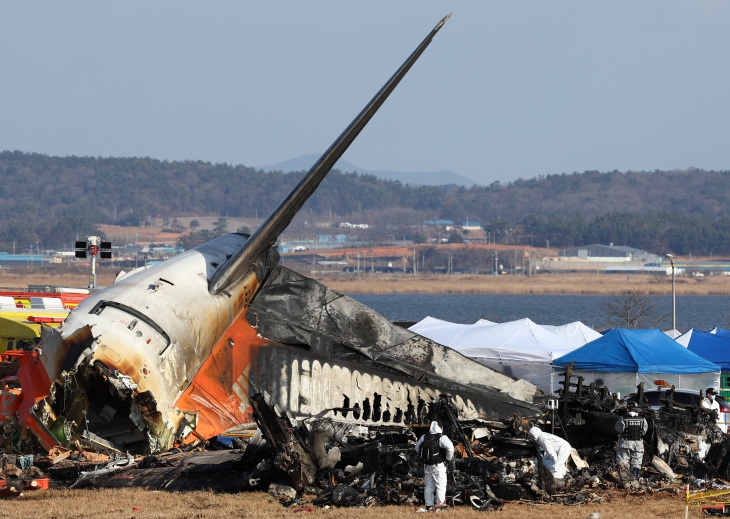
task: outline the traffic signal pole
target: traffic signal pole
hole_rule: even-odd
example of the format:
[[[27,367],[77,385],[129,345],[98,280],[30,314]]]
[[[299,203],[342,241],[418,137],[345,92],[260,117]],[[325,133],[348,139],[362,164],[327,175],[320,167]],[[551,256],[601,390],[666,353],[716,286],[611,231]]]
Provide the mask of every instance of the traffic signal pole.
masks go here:
[[[96,256],[98,255],[103,259],[110,259],[112,256],[112,246],[111,242],[103,242],[100,237],[94,236],[88,236],[86,242],[76,241],[75,257],[80,258],[87,258],[87,253],[91,255],[91,268],[89,276],[89,289],[97,288],[96,263]]]
[[[89,243],[88,250],[91,256],[91,268],[89,280],[89,288],[97,288],[96,267],[96,256],[99,251],[99,247],[100,237],[92,236],[87,238]]]

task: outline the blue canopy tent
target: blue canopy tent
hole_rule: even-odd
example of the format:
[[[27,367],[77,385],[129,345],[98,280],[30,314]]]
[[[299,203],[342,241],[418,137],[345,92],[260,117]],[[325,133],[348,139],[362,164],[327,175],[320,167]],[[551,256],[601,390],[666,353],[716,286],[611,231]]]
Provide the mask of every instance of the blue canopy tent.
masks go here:
[[[697,390],[709,387],[719,388],[720,366],[693,353],[657,329],[639,330],[616,328],[605,335],[555,360],[554,367],[563,367],[574,362],[573,372],[577,375],[582,375],[587,382],[601,382],[612,391],[626,394],[634,392],[641,381],[647,389],[654,386],[657,380],[662,380],[676,388]]]
[[[717,327],[713,329],[708,333],[719,335],[722,336],[730,337],[730,330],[721,327]]]
[[[715,334],[694,329],[691,329],[684,334],[676,339],[676,342],[685,347],[690,351],[703,358],[720,366],[723,371],[730,371],[730,335]]]

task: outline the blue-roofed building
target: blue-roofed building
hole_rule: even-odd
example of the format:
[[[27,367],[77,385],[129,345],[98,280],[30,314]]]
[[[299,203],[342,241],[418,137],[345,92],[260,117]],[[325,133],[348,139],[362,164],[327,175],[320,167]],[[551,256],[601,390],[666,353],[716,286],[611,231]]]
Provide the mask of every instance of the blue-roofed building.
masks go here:
[[[32,264],[40,266],[45,261],[43,256],[39,254],[10,254],[7,252],[0,252],[0,265],[5,266],[23,266]]]
[[[469,221],[468,220],[465,222],[461,222],[461,225],[463,230],[478,231],[483,230],[483,228],[479,222]]]
[[[453,226],[454,222],[451,220],[425,220],[424,223],[425,226]]]

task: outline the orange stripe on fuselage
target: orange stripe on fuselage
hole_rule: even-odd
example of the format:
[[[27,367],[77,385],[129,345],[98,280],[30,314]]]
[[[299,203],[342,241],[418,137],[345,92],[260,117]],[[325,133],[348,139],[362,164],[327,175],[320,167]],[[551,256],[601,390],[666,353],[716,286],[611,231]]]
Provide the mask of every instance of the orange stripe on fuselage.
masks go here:
[[[245,321],[245,311],[231,326],[225,335],[214,348],[193,379],[190,385],[173,406],[181,411],[197,413],[196,433],[205,438],[212,438],[237,425],[254,422],[250,405],[249,379],[252,362],[260,347],[271,343],[267,340],[257,336],[257,331]],[[195,440],[195,436],[191,435],[185,440],[189,442]],[[233,341],[232,347],[229,340]]]

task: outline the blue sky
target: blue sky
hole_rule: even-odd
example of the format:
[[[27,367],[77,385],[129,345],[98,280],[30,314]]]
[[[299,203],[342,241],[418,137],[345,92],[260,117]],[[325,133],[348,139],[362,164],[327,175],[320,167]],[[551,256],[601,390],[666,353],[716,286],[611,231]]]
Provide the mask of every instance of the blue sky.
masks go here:
[[[452,170],[483,183],[590,169],[649,170],[694,167],[730,170],[730,29],[730,3],[719,1],[530,1],[474,2],[386,1],[351,2],[310,0],[306,2],[4,2],[0,4],[0,148],[60,155],[147,156],[163,159],[190,159],[251,165],[269,164],[325,149],[444,14],[455,13],[426,52],[345,155],[346,160],[370,170],[425,171]]]

